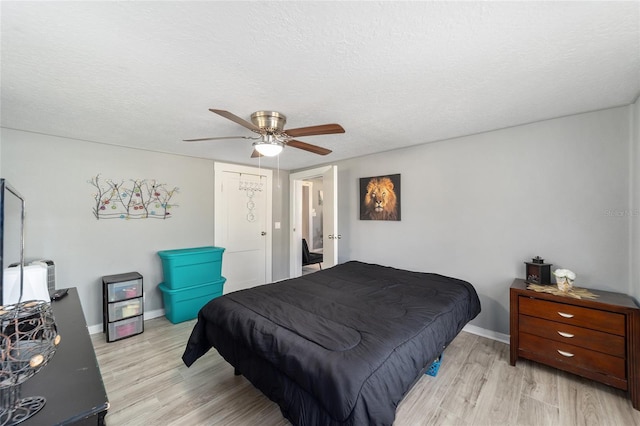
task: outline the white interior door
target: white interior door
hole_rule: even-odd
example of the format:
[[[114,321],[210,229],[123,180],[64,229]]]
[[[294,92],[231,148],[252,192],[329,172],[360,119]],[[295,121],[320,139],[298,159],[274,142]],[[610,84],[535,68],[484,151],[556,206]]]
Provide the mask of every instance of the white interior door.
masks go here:
[[[302,188],[304,179],[322,177],[323,185],[323,269],[335,266],[338,262],[338,243],[340,236],[338,229],[337,191],[338,185],[337,166],[332,165],[290,174],[290,196],[291,208],[290,215],[292,224],[290,246],[290,277],[296,277],[302,275]]]
[[[225,248],[222,265],[222,274],[227,280],[224,287],[224,293],[240,290],[271,282],[271,245],[272,239],[270,230],[271,216],[271,171],[248,167],[219,163],[215,163],[215,195],[214,199],[215,223],[215,245]]]

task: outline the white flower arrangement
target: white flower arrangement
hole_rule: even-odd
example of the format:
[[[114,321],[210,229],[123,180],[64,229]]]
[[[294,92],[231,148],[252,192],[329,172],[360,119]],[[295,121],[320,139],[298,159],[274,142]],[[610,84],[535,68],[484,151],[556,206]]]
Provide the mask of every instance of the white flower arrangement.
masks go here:
[[[558,288],[562,291],[566,292],[570,291],[573,286],[573,283],[576,278],[576,274],[572,271],[568,269],[556,269],[553,274],[556,278]]]

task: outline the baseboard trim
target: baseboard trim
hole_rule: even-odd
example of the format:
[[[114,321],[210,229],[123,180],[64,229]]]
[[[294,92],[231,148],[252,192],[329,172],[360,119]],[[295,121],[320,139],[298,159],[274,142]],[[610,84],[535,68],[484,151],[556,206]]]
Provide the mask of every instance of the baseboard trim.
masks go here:
[[[468,324],[462,329],[467,332],[494,340],[499,341],[506,344],[510,344],[510,336],[505,334],[486,329],[476,326]]]
[[[510,336],[505,334],[486,329],[469,324],[467,324],[463,329],[464,331],[494,340],[509,344],[510,340]],[[164,309],[159,309],[157,310],[149,311],[144,313],[144,320],[150,320],[165,315]],[[103,324],[96,324],[98,325],[89,326],[88,330],[90,334],[103,333]]]
[[[156,318],[165,315],[165,309],[157,309],[159,310],[148,311],[143,314],[144,321]],[[103,323],[93,325],[87,327],[90,334],[97,334],[103,332]]]

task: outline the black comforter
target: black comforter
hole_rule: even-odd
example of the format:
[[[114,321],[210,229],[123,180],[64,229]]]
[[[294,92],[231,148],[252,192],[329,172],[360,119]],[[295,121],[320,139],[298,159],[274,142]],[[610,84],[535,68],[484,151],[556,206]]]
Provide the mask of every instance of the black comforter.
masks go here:
[[[430,364],[456,336],[466,323],[480,313],[480,303],[473,287],[464,281],[435,274],[412,272],[354,261],[298,278],[231,293],[213,300],[202,308],[182,359],[188,367],[212,347],[266,395],[280,405],[283,415],[297,425],[339,425],[392,424],[398,403]]]

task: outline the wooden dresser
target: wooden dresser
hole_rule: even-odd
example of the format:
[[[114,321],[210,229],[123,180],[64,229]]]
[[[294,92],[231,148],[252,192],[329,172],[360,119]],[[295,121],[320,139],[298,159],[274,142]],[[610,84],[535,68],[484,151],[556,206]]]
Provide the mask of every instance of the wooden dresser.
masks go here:
[[[517,278],[510,287],[510,364],[515,365],[518,358],[525,358],[564,370],[627,391],[635,409],[640,410],[640,309],[631,297],[618,293],[590,290],[599,297],[595,299],[578,299],[527,290],[525,281]]]

